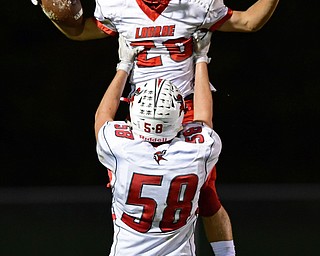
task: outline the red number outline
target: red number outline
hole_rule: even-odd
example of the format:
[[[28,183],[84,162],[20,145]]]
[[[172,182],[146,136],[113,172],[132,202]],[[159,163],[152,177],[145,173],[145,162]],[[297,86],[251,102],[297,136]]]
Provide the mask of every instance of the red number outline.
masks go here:
[[[166,199],[166,203],[167,205],[163,212],[163,216],[159,226],[163,232],[167,232],[175,230],[183,226],[186,222],[191,213],[192,207],[192,202],[196,193],[198,184],[198,176],[194,174],[190,174],[188,175],[184,175],[176,176],[171,182],[168,195]],[[151,227],[157,208],[157,203],[153,198],[147,197],[142,197],[141,194],[143,186],[153,185],[154,186],[161,186],[163,178],[163,175],[147,175],[134,173],[131,180],[126,204],[131,205],[142,206],[143,208],[142,213],[140,218],[137,218],[124,213],[121,218],[122,221],[132,228],[142,233],[146,233]]]
[[[204,143],[204,138],[202,134],[201,135],[202,129],[201,125],[196,127],[191,127],[184,131],[183,133],[186,142],[195,143]]]
[[[170,39],[164,42],[163,43],[169,53],[171,59],[176,62],[180,62],[192,56],[193,50],[192,38],[187,39],[187,38],[182,37],[177,39]],[[161,55],[150,58],[148,58],[148,51],[153,48],[157,48],[153,40],[149,40],[133,42],[130,45],[134,47],[139,46],[144,46],[144,50],[140,52],[137,56],[137,66],[141,68],[147,67],[151,67],[162,66],[163,64],[162,60]]]

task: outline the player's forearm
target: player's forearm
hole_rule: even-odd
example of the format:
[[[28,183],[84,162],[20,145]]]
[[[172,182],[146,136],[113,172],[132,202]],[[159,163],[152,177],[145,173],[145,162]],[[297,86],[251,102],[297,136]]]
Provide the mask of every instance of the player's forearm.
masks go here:
[[[231,224],[230,219],[225,209],[224,209],[222,205],[221,208],[214,215],[207,217],[202,216],[202,220],[204,225],[205,233],[207,238],[210,243],[212,242],[223,241],[233,240],[232,228]]]
[[[63,24],[59,24],[52,20],[51,20],[54,25],[68,38],[72,40],[79,41],[85,41],[89,40],[102,39],[108,37],[108,35],[106,34],[97,27],[95,21],[93,17],[89,18],[86,18],[83,22],[83,23],[73,27],[64,26]]]
[[[205,123],[210,127],[212,127],[212,114],[213,108],[212,97],[209,80],[208,74],[207,63],[205,62],[201,62],[196,65],[195,77],[194,98],[194,120],[197,121],[201,121]]]
[[[53,1],[41,0],[30,0],[34,4],[40,6],[41,10],[45,15],[52,23],[56,28],[66,36],[76,36],[82,33],[84,25],[83,11],[82,9],[81,2],[77,0],[73,3],[65,2],[62,1],[61,5],[57,5],[57,3]]]
[[[245,11],[241,12],[242,11],[234,11],[230,19],[221,26],[219,30],[229,32],[254,32],[260,30],[268,21],[271,17],[275,10],[280,0],[259,0],[250,7]]]
[[[58,1],[42,0],[30,0],[35,5],[40,6],[42,11],[57,28],[61,32],[67,37],[72,40],[83,41],[88,40],[99,39],[107,37],[108,35],[98,28],[94,17],[84,18],[83,13],[82,5],[80,0],[70,1],[62,1],[59,4]]]
[[[97,109],[95,116],[95,131],[96,135],[102,126],[106,121],[110,121],[114,120],[114,118],[118,109],[120,101],[120,97],[121,97],[125,86],[128,75],[125,71],[121,70],[118,70],[116,74],[105,93]]]
[[[279,0],[262,0],[258,1],[253,5],[246,11],[247,20],[247,26],[250,30],[255,31],[256,31],[262,28],[267,22],[269,20],[278,4]]]

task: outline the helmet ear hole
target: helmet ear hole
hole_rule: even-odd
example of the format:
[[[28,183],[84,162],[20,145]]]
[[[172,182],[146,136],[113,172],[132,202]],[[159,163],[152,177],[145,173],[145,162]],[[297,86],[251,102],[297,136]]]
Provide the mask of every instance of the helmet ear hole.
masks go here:
[[[145,140],[156,142],[164,142],[175,137],[181,128],[184,115],[184,103],[183,98],[176,86],[169,81],[160,79],[152,79],[145,84],[137,94],[136,92],[133,100],[130,104],[130,115],[133,133]]]

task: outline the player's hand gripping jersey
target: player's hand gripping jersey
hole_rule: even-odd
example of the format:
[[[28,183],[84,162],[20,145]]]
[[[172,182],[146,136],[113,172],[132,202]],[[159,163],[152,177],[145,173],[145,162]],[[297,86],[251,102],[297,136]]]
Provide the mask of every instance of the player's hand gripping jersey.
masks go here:
[[[195,248],[193,235],[196,222],[200,189],[205,183],[213,167],[216,163],[221,150],[221,141],[218,135],[210,128],[199,123],[189,123],[184,128],[170,143],[165,143],[155,147],[149,142],[134,138],[129,125],[123,121],[108,122],[100,129],[97,144],[97,153],[102,164],[110,170],[111,186],[113,195],[112,208],[114,219],[114,238],[110,255],[195,255]]]
[[[144,50],[137,56],[131,76],[130,82],[138,86],[146,81],[160,77],[170,81],[175,84],[185,97],[193,92],[194,69],[193,54],[192,35],[197,29],[204,28],[214,30],[232,15],[232,11],[225,6],[222,0],[163,0],[161,4],[155,9],[150,8],[143,0],[96,0],[95,16],[98,21],[98,26],[106,33],[114,36],[118,33],[122,34],[133,46],[143,46]]]

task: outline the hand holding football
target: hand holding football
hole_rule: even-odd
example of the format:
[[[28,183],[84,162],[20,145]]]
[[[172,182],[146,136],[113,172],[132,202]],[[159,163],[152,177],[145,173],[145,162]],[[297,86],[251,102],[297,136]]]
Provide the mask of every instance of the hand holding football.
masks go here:
[[[71,27],[75,27],[81,25],[83,20],[83,13],[82,6],[80,0],[41,0],[41,6],[44,12],[49,18],[50,19],[58,24],[65,26]]]

